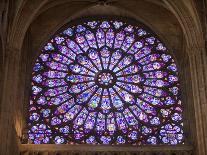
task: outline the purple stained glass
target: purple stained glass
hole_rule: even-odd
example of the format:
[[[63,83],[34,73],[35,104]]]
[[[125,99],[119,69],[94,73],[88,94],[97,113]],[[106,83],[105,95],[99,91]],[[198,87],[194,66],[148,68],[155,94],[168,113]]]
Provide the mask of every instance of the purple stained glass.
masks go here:
[[[112,144],[154,145],[163,144],[175,145],[184,143],[183,122],[182,110],[177,66],[164,44],[160,41],[156,35],[143,25],[138,23],[136,24],[122,20],[101,20],[94,20],[78,21],[78,24],[71,24],[55,35],[48,41],[42,49],[42,52],[37,59],[33,68],[31,87],[31,92],[29,109],[28,136],[28,143],[37,144],[103,144],[107,145]]]

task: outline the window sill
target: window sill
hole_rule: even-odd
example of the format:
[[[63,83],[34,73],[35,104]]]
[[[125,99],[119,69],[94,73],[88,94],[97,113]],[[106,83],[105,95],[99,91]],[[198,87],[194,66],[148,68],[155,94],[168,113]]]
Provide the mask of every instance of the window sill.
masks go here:
[[[117,152],[121,152],[117,154],[119,154],[122,152],[127,152],[130,154],[136,155],[135,151],[136,152],[148,152],[151,154],[156,155],[156,153],[161,153],[161,152],[167,155],[179,155],[182,151],[185,155],[192,154],[193,148],[192,146],[186,145],[182,145],[170,146],[166,145],[152,146],[119,146],[95,145],[89,145],[79,144],[81,145],[75,144],[74,145],[68,144],[62,144],[58,145],[54,144],[21,144],[20,146],[20,150],[22,153],[22,155],[26,155],[26,153],[35,152],[45,153],[46,152],[55,152],[59,155],[61,155],[63,151],[64,152],[76,152],[77,154],[81,154],[81,152],[114,152],[113,154]]]

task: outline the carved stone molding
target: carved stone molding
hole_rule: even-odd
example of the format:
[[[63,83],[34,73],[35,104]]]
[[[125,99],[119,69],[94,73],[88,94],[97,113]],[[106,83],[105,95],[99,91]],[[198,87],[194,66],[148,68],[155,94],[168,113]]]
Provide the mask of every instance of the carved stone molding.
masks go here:
[[[50,145],[45,144],[41,145],[27,144],[22,144],[20,147],[21,151],[21,155],[72,155],[193,155],[193,148],[190,146],[185,145],[175,146],[137,146],[101,146],[95,145],[97,146],[89,145],[58,145],[48,144]]]

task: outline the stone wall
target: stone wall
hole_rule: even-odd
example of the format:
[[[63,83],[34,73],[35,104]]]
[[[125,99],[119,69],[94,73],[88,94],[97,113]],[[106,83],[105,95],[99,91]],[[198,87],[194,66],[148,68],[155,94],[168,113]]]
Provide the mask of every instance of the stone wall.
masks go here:
[[[0,42],[0,57],[0,76],[1,80],[0,85],[1,90],[0,117],[0,142],[1,140],[0,154],[5,155],[14,155],[19,154],[20,150],[24,154],[50,154],[53,147],[40,151],[38,146],[24,146],[20,143],[25,129],[26,129],[27,109],[29,98],[30,82],[33,63],[40,52],[41,47],[47,39],[63,25],[68,22],[74,19],[88,16],[105,15],[122,16],[132,18],[141,21],[152,29],[164,41],[175,57],[180,71],[180,76],[182,91],[182,98],[184,109],[184,121],[186,137],[186,146],[194,149],[196,155],[203,155],[207,154],[207,115],[206,111],[207,107],[207,62],[205,42],[205,20],[201,20],[201,15],[205,17],[206,14],[199,15],[195,3],[197,1],[189,0],[107,0],[105,4],[104,1],[88,0],[83,1],[73,0],[18,0],[14,1],[10,0],[4,0],[0,8],[0,15],[4,14],[4,20],[0,16]],[[188,150],[176,150],[174,153],[173,149],[164,151],[168,154],[185,154],[192,152]],[[124,151],[125,154],[134,154],[135,151]],[[148,154],[146,149],[143,152],[135,154]],[[166,154],[158,149],[154,154],[157,152]],[[60,154],[52,150],[53,153]],[[103,154],[108,154],[105,150]],[[203,2],[205,0],[198,0]]]

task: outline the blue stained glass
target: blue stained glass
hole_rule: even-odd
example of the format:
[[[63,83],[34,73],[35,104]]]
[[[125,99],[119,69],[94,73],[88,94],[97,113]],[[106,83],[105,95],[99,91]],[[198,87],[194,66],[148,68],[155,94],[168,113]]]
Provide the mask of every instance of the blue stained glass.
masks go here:
[[[148,37],[150,38],[146,38],[146,42],[148,42],[150,44],[154,44],[156,39],[154,38],[156,37]]]
[[[97,48],[97,46],[96,43],[97,45],[95,37],[93,33],[89,31],[87,31],[85,35],[86,38],[90,47],[93,48]]]
[[[97,22],[95,21],[91,21],[93,22],[87,22],[87,25],[91,27],[91,28],[95,28],[97,24]]]
[[[128,56],[126,57],[125,57],[121,60],[117,66],[113,71],[116,72],[120,71],[121,69],[126,67],[130,65],[132,63],[133,57],[132,56]]]
[[[86,52],[87,51],[89,47],[87,42],[84,36],[83,36],[79,34],[77,34],[76,38],[76,42],[80,45],[78,46],[82,46],[80,47]]]
[[[62,37],[56,37],[55,40],[57,44],[61,44],[65,39]]]
[[[39,57],[43,60],[41,61],[45,61],[44,62],[48,60],[49,56],[49,54],[41,54]]]
[[[147,32],[146,31],[142,29],[138,29],[137,34],[138,32],[138,36],[143,36],[147,34]]]
[[[65,87],[61,87],[50,89],[49,89],[45,92],[45,96],[52,96],[50,97],[55,96],[56,96],[61,94],[67,91],[68,87],[66,85]]]
[[[107,128],[111,135],[113,135],[113,134],[116,129],[115,121],[113,113],[110,113],[107,118],[107,123],[106,121],[107,125]]]
[[[111,137],[109,136],[101,136],[100,140],[101,140],[103,144],[109,144],[111,140]]]
[[[117,143],[120,144],[124,144],[126,141],[122,136],[118,136],[117,139]]]
[[[78,63],[79,63],[87,69],[88,69],[93,72],[98,72],[97,68],[94,67],[91,60],[89,60],[89,58],[85,56],[80,55],[76,57],[78,58],[77,59]]]
[[[54,125],[52,126],[56,125],[61,124],[61,120],[57,117],[53,117],[51,121],[51,125]]]
[[[166,54],[162,54],[162,56],[161,56],[164,62],[168,62],[171,58],[171,56]]]
[[[122,107],[123,107],[124,104],[123,103],[120,98],[121,97],[119,97],[116,95],[115,94],[112,98],[111,96],[112,100],[113,106],[118,109]]]
[[[130,139],[135,140],[138,138],[138,132],[137,131],[133,131],[129,133],[128,136]]]
[[[69,134],[70,133],[70,129],[69,126],[67,126],[60,128],[59,131],[64,134]]]
[[[66,113],[73,105],[74,107],[74,103],[73,99],[64,103],[60,106],[59,106],[55,112],[54,112],[56,115]],[[71,101],[72,101],[72,102],[71,103]]]
[[[115,48],[120,48],[125,37],[125,34],[122,30],[121,32],[117,33],[115,38],[114,47]]]
[[[147,86],[158,87],[159,88],[169,86],[169,82],[167,81],[156,79],[148,79],[143,83]]]
[[[119,61],[122,56],[121,51],[118,50],[116,51],[112,54],[111,61],[109,65],[109,69],[112,70],[113,70],[113,69],[115,66]]]
[[[57,62],[51,61],[52,62],[47,62],[46,65],[52,69],[54,70],[63,71],[68,71],[68,69],[67,65],[63,65],[63,64]]]
[[[43,96],[42,95],[39,99],[38,97],[37,104],[41,105],[45,105],[47,102],[45,97]]]
[[[160,131],[160,137],[165,144],[170,144],[175,145],[182,142],[183,138],[183,131],[180,127],[173,124],[168,124],[164,126],[163,125]]]
[[[138,99],[137,98],[137,103],[136,103],[138,107],[142,109],[145,113],[150,113],[148,114],[156,115],[156,109],[154,107],[147,103],[142,100]]]
[[[152,129],[145,126],[143,126],[142,129],[141,129],[143,134],[146,135],[150,134],[152,131]]]
[[[65,140],[63,140],[65,139],[58,136],[56,136],[55,139],[55,144],[60,144],[64,143]]]
[[[76,97],[76,98],[77,103],[81,103],[80,104],[85,102],[89,100],[93,93],[97,88],[97,86],[95,86],[93,87],[88,89]]]
[[[127,75],[134,74],[139,72],[141,68],[139,66],[135,65],[130,65],[130,66],[126,68],[120,72],[117,73],[117,76],[122,76]]]
[[[81,109],[81,106],[77,105],[75,105],[75,106],[71,108],[68,112],[64,114],[63,122],[68,122],[70,120],[74,119],[74,118]]]
[[[116,29],[119,29],[123,24],[123,22],[119,21],[114,21],[113,24]]]
[[[70,94],[64,93],[66,94],[62,94],[58,96],[54,97],[50,99],[49,98],[48,105],[58,105],[64,102],[72,97]]]
[[[166,46],[165,48],[164,45],[161,43],[159,43],[156,48],[158,50],[165,51],[166,50]]]
[[[162,106],[163,104],[162,99],[148,94],[144,93],[140,95],[140,98],[153,105]]]
[[[41,88],[37,86],[32,86],[32,92],[35,96],[36,95],[42,91],[42,88]]]
[[[109,29],[106,33],[106,45],[111,48],[112,48],[114,40],[114,35],[115,35],[112,29]]]
[[[64,29],[63,33],[69,36],[72,36],[73,34],[73,30],[70,28],[69,28],[65,30]]]
[[[80,75],[71,75],[69,76],[65,79],[69,82],[74,83],[87,82],[94,80],[94,78],[92,77]]]
[[[58,54],[51,54],[53,59],[53,60],[57,61],[61,63],[67,64],[68,65],[72,63],[73,61],[62,55]]]
[[[117,124],[120,130],[122,130],[125,134],[128,130],[128,126],[124,117],[123,114],[119,113],[116,113],[116,118]]]
[[[99,134],[103,133],[105,129],[105,115],[101,114],[103,113],[98,113],[98,117],[95,119],[97,119],[96,122],[97,120],[96,125],[96,129],[98,133]]]
[[[64,55],[73,60],[75,59],[76,56],[77,55],[65,46],[63,46],[59,45],[58,48],[59,51]]]
[[[84,126],[86,134],[87,133],[89,132],[94,128],[96,120],[96,113],[95,112],[91,112],[88,116],[86,120]]]
[[[43,66],[39,63],[35,63],[34,67],[33,68],[34,71],[39,71],[43,69]]]
[[[135,55],[135,59],[138,60],[148,55],[149,53],[150,55],[151,49],[149,48],[142,48],[142,49],[138,51]]]
[[[43,109],[42,111],[41,109],[42,116],[46,118],[47,117],[49,116],[51,112],[50,109]]]
[[[171,87],[173,88],[169,88],[169,91],[173,93],[173,95],[177,95],[179,91],[179,88],[177,87]]]
[[[124,30],[127,32],[131,32],[130,33],[134,32],[134,27],[132,25],[128,25],[127,28],[126,26]]]
[[[157,144],[157,138],[154,136],[149,136],[149,138],[147,140],[148,143],[153,145]]]
[[[95,136],[90,136],[87,140],[86,138],[86,143],[91,144],[95,144],[96,143]]]
[[[144,87],[144,92],[145,92],[152,95],[157,97],[166,96],[167,94],[168,93],[163,90],[158,88],[146,87]]]
[[[138,122],[134,115],[133,115],[129,109],[125,109],[125,111],[123,113],[125,118],[127,122],[131,127],[132,125],[134,129],[137,129],[138,127]]]
[[[172,71],[176,72],[177,70],[176,64],[173,63],[166,68]]]
[[[177,113],[174,113],[172,116],[172,120],[176,122],[178,122],[182,120],[182,118],[181,114]]]
[[[160,123],[160,119],[157,117],[153,117],[150,121],[151,124],[154,125],[159,125]]]
[[[169,109],[161,109],[160,112],[161,113],[163,117],[167,117],[171,114],[171,110]]]
[[[52,44],[53,43],[47,43],[47,44],[44,48],[44,49],[49,51],[54,50],[54,48]]]
[[[150,72],[144,73],[144,74],[146,78],[155,78],[160,79],[165,77],[169,74],[168,73],[161,71],[152,71],[154,72]]]
[[[109,21],[103,21],[100,26],[102,28],[109,28],[110,26],[111,25],[107,22]]]
[[[68,73],[56,71],[49,71],[51,70],[44,72],[43,75],[49,78],[64,78],[67,74]]]
[[[28,124],[28,143],[37,144],[80,144],[84,143],[88,144],[121,145],[127,144],[140,145],[144,145],[148,144],[153,145],[164,144],[175,145],[184,143],[183,122],[183,118],[180,97],[180,88],[178,76],[178,68],[173,58],[168,52],[167,48],[154,33],[147,29],[141,24],[131,24],[121,20],[88,20],[84,22],[79,21],[79,24],[74,24],[66,28],[52,37],[43,47],[41,53],[34,64],[31,81],[31,94],[29,107]]]
[[[75,119],[73,122],[74,126],[74,128],[77,128],[84,124],[85,120],[87,116],[88,112],[86,109],[83,109]]]
[[[79,32],[85,31],[86,29],[84,26],[80,25],[78,25],[76,31]]]
[[[69,39],[67,39],[66,43],[67,41],[67,45],[73,52],[78,54],[83,53],[79,46],[73,41]]]
[[[130,35],[132,36],[127,36],[125,39],[121,48],[125,51],[127,51],[132,44],[133,44],[134,40],[134,35]]]
[[[138,108],[135,104],[134,106],[131,106],[130,108],[133,112],[135,116],[136,114],[136,116],[140,121],[147,122],[149,121],[147,116],[140,108],[139,110],[139,106]]]
[[[135,42],[134,42],[132,46],[128,52],[128,53],[133,54],[137,53],[140,49],[143,51],[147,51],[145,52],[150,51],[148,49],[146,50],[145,48],[141,49],[143,46],[144,45],[143,40]],[[134,56],[140,58],[139,56],[141,55],[137,54]]]
[[[142,64],[143,65],[151,63],[149,62],[160,61],[163,59],[160,60],[160,56],[162,55],[158,54],[152,54],[150,55],[149,55],[139,60],[138,62]]]
[[[30,120],[33,121],[38,121],[40,116],[40,115],[36,113],[32,113],[30,116]]]
[[[83,131],[75,130],[74,133],[74,138],[77,140],[83,139],[82,138],[84,135]]]
[[[97,45],[98,43],[99,48],[100,48],[105,45],[105,34],[103,30],[102,29],[98,29],[96,33]]]
[[[67,84],[64,79],[49,79],[51,80],[46,80],[46,81],[42,83],[42,85],[50,87],[61,86],[63,86]]]

